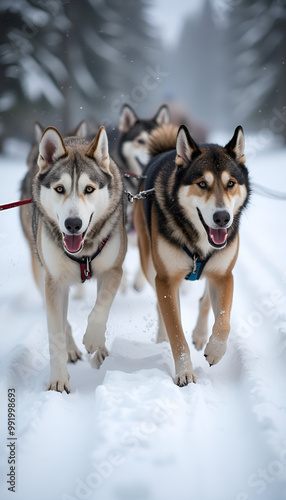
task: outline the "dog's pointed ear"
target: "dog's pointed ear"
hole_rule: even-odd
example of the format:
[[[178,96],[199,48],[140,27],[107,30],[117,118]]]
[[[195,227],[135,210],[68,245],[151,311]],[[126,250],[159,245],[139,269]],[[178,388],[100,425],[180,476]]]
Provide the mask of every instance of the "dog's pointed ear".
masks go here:
[[[188,130],[185,125],[181,125],[178,132],[177,136],[176,145],[176,151],[177,153],[175,161],[178,167],[185,166],[195,157],[193,156],[201,153],[200,149],[190,135]]]
[[[135,124],[138,119],[137,115],[135,113],[131,107],[129,105],[125,104],[122,109],[120,113],[119,127],[119,131],[124,133],[129,131],[131,127]]]
[[[246,159],[245,158],[245,141],[243,129],[241,126],[237,126],[235,130],[233,137],[225,147],[226,151],[232,156],[234,155],[237,160],[241,163],[245,163]]]
[[[34,138],[36,143],[40,143],[40,141],[42,137],[45,127],[42,126],[39,122],[35,122],[34,127]]]
[[[154,121],[160,126],[164,124],[170,124],[171,120],[170,116],[170,112],[168,106],[164,104],[159,109],[154,118]]]
[[[108,140],[106,130],[104,126],[101,126],[96,136],[91,143],[86,154],[88,157],[92,157],[100,168],[110,175],[112,175],[109,168],[110,164],[109,150],[108,145]]]
[[[57,129],[53,127],[49,127],[44,130],[41,140],[40,139],[39,148],[38,165],[41,173],[48,168],[57,160],[67,154],[67,151],[64,144],[61,136]]]
[[[87,136],[88,130],[87,126],[87,122],[84,120],[82,120],[77,127],[76,127],[71,135],[82,138],[86,138]]]

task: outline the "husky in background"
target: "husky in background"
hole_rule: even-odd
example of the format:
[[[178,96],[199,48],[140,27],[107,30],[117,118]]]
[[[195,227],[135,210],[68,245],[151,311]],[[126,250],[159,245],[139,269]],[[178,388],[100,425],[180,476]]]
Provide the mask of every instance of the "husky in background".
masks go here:
[[[150,159],[147,147],[148,138],[152,130],[164,124],[170,123],[170,114],[167,106],[163,105],[160,107],[154,117],[150,119],[140,119],[129,105],[125,104],[120,112],[119,123],[119,136],[113,154],[116,162],[121,169],[127,170],[139,176]]]
[[[123,171],[140,176],[142,173],[150,158],[148,153],[147,144],[150,133],[159,126],[170,123],[170,114],[167,105],[161,105],[152,119],[142,119],[138,117],[133,109],[126,103],[122,108],[120,113],[117,139],[114,143],[114,148],[111,154],[119,168]],[[133,246],[137,246],[137,237],[134,230],[133,215],[133,204],[128,203],[127,208],[127,225],[128,243]],[[138,180],[131,176],[128,178],[124,177],[124,185],[126,190],[136,194],[138,187]],[[138,268],[133,285],[136,290],[142,290],[145,280],[141,268]],[[124,272],[121,288],[124,292],[127,286],[126,272]]]
[[[77,284],[93,277],[97,278],[97,297],[95,305],[90,314],[83,342],[89,353],[95,353],[95,363],[98,367],[108,354],[105,344],[105,333],[108,314],[122,277],[122,265],[126,251],[125,208],[121,173],[109,155],[107,135],[104,126],[100,128],[97,135],[91,142],[81,137],[68,137],[64,139],[54,127],[47,127],[40,140],[37,166],[33,162],[22,184],[22,197],[33,197],[33,205],[27,209],[27,206],[21,208],[21,221],[32,252],[33,273],[38,287],[42,289],[42,277],[44,282],[44,293],[48,326],[50,353],[50,380],[48,386],[49,390],[70,392],[67,361],[75,361],[80,357],[80,353],[74,342],[67,316],[69,289],[72,284]]]
[[[144,172],[147,177],[141,184],[140,189],[153,190],[144,202],[135,200],[134,213],[135,226],[138,236],[141,264],[146,277],[156,291],[158,302],[159,322],[158,341],[169,339],[175,363],[175,383],[181,387],[197,380],[191,362],[189,348],[182,329],[178,294],[180,284],[184,279],[193,280],[206,277],[206,284],[204,294],[200,301],[199,316],[193,334],[193,343],[199,351],[207,343],[204,354],[210,365],[218,363],[226,351],[230,325],[230,316],[233,292],[233,278],[232,271],[238,255],[239,241],[238,231],[241,213],[246,206],[249,196],[249,182],[244,153],[244,135],[242,127],[237,127],[232,138],[225,147],[212,144],[197,145],[184,125],[180,127],[178,133],[174,127],[163,126],[151,133],[149,140],[149,153],[152,158]],[[207,319],[211,304],[213,309],[215,318],[211,336],[208,342]]]

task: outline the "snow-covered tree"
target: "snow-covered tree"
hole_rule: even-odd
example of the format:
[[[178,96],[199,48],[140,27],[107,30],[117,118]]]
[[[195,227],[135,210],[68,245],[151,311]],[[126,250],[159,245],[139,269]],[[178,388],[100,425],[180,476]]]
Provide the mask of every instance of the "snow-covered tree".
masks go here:
[[[228,12],[227,41],[228,58],[231,62],[230,87],[230,102],[234,103],[235,116],[247,121],[250,126],[256,128],[269,127],[275,108],[278,113],[283,113],[283,108],[286,104],[286,5],[284,1],[270,0],[241,0],[238,5]],[[283,134],[286,140],[286,122]]]
[[[188,109],[208,124],[210,129],[225,128],[234,128],[239,122],[249,129],[273,128],[272,132],[283,134],[286,142],[286,3],[282,0],[205,0],[200,3],[200,8],[186,20],[178,45],[167,55],[173,77],[172,84],[177,96],[183,101]]]
[[[30,138],[34,121],[38,120],[46,124],[53,124],[65,131],[84,118],[90,118],[96,123],[102,120],[111,122],[118,119],[118,110],[133,88],[142,81],[146,67],[158,60],[157,51],[159,45],[147,21],[146,10],[150,5],[150,0],[127,0],[120,2],[113,0],[72,0],[71,2],[55,0],[3,0],[0,4],[1,25],[0,36],[0,65],[2,76],[0,83],[0,132],[2,137],[13,135]]]
[[[198,8],[187,17],[177,44],[167,56],[170,65],[172,78],[168,81],[167,86],[171,83],[175,98],[180,100],[189,112],[190,116],[194,116],[200,120],[210,129],[223,126],[225,100],[226,96],[224,87],[225,83],[224,73],[226,61],[223,56],[221,37],[221,31],[216,24],[213,13],[213,6],[211,0],[203,0]]]

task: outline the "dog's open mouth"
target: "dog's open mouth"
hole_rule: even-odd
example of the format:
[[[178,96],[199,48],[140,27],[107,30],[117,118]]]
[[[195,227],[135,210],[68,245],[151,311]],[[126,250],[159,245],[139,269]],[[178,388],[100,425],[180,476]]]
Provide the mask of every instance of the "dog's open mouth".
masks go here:
[[[86,234],[90,225],[93,216],[93,212],[90,217],[88,225],[84,232],[79,234],[67,234],[63,232],[63,239],[66,250],[70,253],[77,253],[83,248],[84,240]]]
[[[209,227],[208,230],[208,234],[212,241],[216,246],[224,245],[226,241],[227,237],[227,229],[221,228],[223,229],[216,229]]]
[[[198,214],[201,221],[207,233],[208,238],[210,245],[216,248],[222,248],[226,245],[227,235],[227,229],[225,228],[213,228],[208,226],[205,222],[199,209],[197,207]]]
[[[69,253],[76,253],[80,251],[82,247],[83,243],[84,235],[86,233],[78,234],[74,234],[70,235],[63,233],[64,237],[64,242],[66,249]]]

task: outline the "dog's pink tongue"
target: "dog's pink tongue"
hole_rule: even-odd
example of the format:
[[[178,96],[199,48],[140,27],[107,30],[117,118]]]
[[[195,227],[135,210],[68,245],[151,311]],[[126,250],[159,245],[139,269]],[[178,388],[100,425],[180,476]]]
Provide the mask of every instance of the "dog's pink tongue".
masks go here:
[[[64,238],[64,242],[66,247],[69,252],[74,253],[78,251],[79,251],[80,248],[82,243],[83,238],[82,235],[69,235],[65,234]]]
[[[220,229],[209,228],[209,233],[212,240],[216,245],[220,245],[224,243],[225,243],[227,236],[227,229],[221,228],[223,229],[218,228]]]

